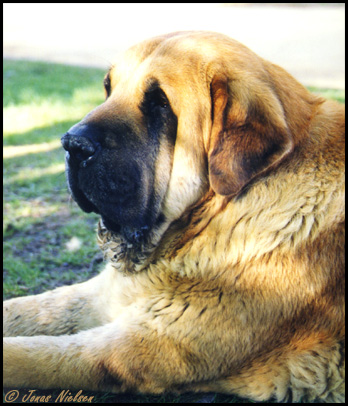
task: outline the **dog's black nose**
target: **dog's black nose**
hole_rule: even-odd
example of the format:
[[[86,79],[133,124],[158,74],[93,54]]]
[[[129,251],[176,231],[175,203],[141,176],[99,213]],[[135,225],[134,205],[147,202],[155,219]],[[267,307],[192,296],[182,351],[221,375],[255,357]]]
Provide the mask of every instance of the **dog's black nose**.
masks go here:
[[[88,125],[84,124],[77,124],[70,129],[61,139],[62,145],[65,150],[70,154],[71,159],[82,166],[86,166],[90,162],[92,161],[92,158],[100,148],[100,144],[96,141],[89,135],[91,131]]]

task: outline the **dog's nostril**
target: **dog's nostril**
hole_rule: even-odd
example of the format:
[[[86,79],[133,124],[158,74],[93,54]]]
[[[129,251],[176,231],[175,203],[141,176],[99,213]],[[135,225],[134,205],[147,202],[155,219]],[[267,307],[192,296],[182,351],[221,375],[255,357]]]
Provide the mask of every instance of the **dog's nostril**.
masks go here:
[[[92,141],[85,137],[78,136],[67,133],[62,138],[62,142],[63,148],[67,151],[71,153],[80,153],[84,155],[86,157],[88,157],[94,154],[96,148]]]
[[[71,134],[68,132],[63,136],[61,140],[63,148],[68,152],[73,159],[84,165],[81,166],[86,166],[88,161],[90,161],[92,157],[98,149],[98,144],[92,142],[89,138],[78,135]]]

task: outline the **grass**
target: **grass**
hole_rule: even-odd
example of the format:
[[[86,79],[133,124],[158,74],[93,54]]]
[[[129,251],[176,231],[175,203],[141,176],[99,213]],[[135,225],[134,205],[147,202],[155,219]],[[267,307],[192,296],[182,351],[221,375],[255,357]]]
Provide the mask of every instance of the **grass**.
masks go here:
[[[93,231],[98,218],[92,215],[88,216],[80,211],[68,196],[64,172],[64,152],[60,143],[60,137],[72,125],[78,121],[89,111],[104,100],[103,90],[101,85],[104,73],[98,69],[85,69],[60,65],[20,61],[4,61],[4,226],[4,298],[40,292],[63,284],[67,284],[86,279],[91,273],[91,265],[98,252]],[[72,238],[75,244],[71,244]]]
[[[97,273],[102,266],[102,257],[96,245],[95,229],[98,216],[83,213],[69,197],[67,190],[64,172],[64,152],[60,144],[60,137],[71,126],[104,100],[102,85],[104,71],[97,69],[70,67],[63,65],[21,61],[4,61],[4,210],[4,287],[3,292],[5,298],[38,293],[58,286],[70,284],[85,280]],[[199,394],[152,396],[101,394],[92,394],[95,402],[109,403],[253,403],[231,396],[212,394]],[[344,91],[311,89],[325,96],[344,102]],[[47,396],[52,393],[58,395],[61,391],[36,391]],[[24,389],[21,396],[29,393]]]

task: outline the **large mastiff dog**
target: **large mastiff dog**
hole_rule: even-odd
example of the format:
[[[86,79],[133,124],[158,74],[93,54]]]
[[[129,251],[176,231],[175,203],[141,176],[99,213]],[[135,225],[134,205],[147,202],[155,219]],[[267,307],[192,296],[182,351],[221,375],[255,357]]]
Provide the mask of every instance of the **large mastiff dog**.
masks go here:
[[[167,391],[215,391],[236,394],[258,400],[344,402],[344,111],[342,106],[313,95],[282,69],[262,59],[240,44],[223,35],[203,32],[184,32],[157,37],[131,48],[109,71],[104,80],[106,100],[63,136],[62,143],[66,151],[67,177],[72,196],[84,211],[99,213],[98,241],[108,262],[104,271],[89,281],[33,296],[5,301],[5,385],[9,387],[82,389],[152,393]]]

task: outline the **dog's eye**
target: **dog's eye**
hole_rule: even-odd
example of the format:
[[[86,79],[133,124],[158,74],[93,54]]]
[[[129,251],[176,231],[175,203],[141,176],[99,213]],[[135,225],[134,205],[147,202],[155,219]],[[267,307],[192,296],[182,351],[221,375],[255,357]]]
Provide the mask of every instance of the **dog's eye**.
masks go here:
[[[150,108],[151,109],[155,109],[153,108],[159,107],[163,109],[166,109],[169,105],[168,99],[162,90],[158,88],[148,93],[147,98],[148,104]]]
[[[106,98],[109,97],[111,90],[111,85],[109,76],[106,76],[104,79],[104,87],[106,95]]]

